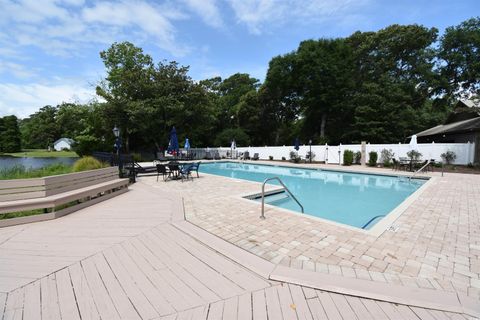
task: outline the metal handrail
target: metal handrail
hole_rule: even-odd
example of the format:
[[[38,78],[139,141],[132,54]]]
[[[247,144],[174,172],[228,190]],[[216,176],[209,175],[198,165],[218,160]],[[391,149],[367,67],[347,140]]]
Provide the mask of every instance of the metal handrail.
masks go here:
[[[262,185],[262,205],[261,209],[262,209],[260,218],[263,219],[265,219],[264,211],[265,193],[265,184],[269,181],[273,180],[277,180],[283,187],[286,192],[294,199],[296,203],[300,206],[302,213],[304,213],[304,209],[302,205],[298,200],[291,192],[287,187],[281,180],[279,177],[273,177],[265,179]]]
[[[421,167],[421,168],[416,171],[415,171],[413,175],[409,176],[409,180],[411,180],[414,176],[415,178],[415,175],[421,171],[431,163],[431,160],[429,159],[426,164]]]

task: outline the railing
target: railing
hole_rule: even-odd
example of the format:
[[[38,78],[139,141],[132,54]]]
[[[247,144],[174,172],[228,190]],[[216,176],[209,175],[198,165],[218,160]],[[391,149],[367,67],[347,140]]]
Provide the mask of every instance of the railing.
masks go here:
[[[273,180],[277,180],[283,187],[284,189],[300,207],[301,208],[301,212],[304,213],[304,209],[300,202],[298,200],[281,180],[279,177],[273,177],[265,179],[262,185],[262,201],[261,214],[260,219],[265,219],[264,211],[265,199],[265,184],[269,181]]]
[[[413,175],[409,176],[409,180],[410,180],[415,177],[416,174],[420,172],[425,168],[431,163],[431,160],[428,160],[421,168],[416,171],[415,171]]]

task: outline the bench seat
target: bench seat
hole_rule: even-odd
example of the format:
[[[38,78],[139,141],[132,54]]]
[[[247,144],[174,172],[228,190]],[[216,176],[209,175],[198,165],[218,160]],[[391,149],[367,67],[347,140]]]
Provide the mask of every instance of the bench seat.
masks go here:
[[[60,205],[73,201],[95,196],[102,192],[106,192],[111,190],[128,186],[128,179],[116,179],[110,181],[104,182],[90,186],[45,197],[29,199],[8,201],[0,202],[0,213],[15,212],[43,208],[54,208]]]

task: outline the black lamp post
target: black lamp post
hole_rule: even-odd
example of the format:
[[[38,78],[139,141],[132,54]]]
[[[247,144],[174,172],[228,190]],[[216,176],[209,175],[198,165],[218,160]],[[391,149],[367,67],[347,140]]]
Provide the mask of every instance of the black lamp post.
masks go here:
[[[312,148],[311,150],[312,145],[312,141],[310,138],[309,143],[310,150],[309,153],[309,158],[311,164],[312,162]]]
[[[120,151],[122,144],[122,142],[120,136],[120,130],[115,124],[115,126],[112,131],[115,137],[115,141],[114,146],[116,150],[117,159],[116,159],[118,167],[119,167],[119,176],[122,177],[123,175],[122,171],[123,169],[122,161],[121,160]]]
[[[115,137],[115,142],[114,146],[116,150],[117,155],[118,157],[121,146],[120,130],[115,124],[115,126],[112,131]]]

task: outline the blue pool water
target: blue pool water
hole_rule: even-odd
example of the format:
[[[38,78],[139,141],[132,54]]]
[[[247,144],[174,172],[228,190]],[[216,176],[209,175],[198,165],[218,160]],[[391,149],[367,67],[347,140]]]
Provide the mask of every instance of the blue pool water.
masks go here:
[[[267,178],[275,176],[279,177],[296,197],[304,207],[305,214],[322,218],[361,228],[374,217],[381,215],[386,215],[418,189],[426,181],[419,179],[407,179],[394,176],[387,176],[368,174],[348,173],[344,172],[295,168],[280,166],[261,165],[230,162],[218,162],[214,163],[202,163],[199,172],[258,182],[262,182]],[[301,212],[299,206],[290,198],[283,194],[277,194],[266,198],[266,203],[295,211]],[[367,229],[372,227],[381,218],[377,218],[368,225]],[[278,185],[278,183],[272,180],[271,184]],[[261,191],[260,185],[257,192]]]

